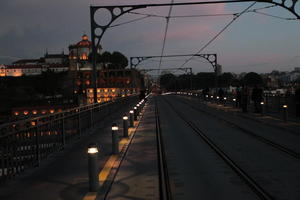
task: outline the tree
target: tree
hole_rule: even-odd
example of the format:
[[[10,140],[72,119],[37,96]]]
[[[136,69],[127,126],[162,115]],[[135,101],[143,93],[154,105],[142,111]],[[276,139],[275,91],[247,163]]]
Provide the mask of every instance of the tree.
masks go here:
[[[128,61],[127,57],[122,54],[122,53],[116,51],[111,54],[111,60],[110,60],[112,64],[112,66],[110,67],[118,69],[122,69],[126,68],[127,64],[128,66]]]
[[[243,83],[244,84],[248,86],[261,85],[263,82],[262,77],[258,74],[254,72],[250,72],[248,73],[244,76],[242,81]]]
[[[99,61],[100,62],[102,63],[104,68],[106,68],[109,63],[110,65],[112,58],[112,54],[110,52],[106,51],[104,52],[103,53],[100,58]]]
[[[197,89],[201,89],[209,87],[214,87],[215,83],[215,73],[205,72],[199,72],[201,73],[197,73],[193,79],[193,84]]]
[[[161,87],[166,88],[164,89],[171,90],[174,86],[173,87],[174,81],[176,81],[176,76],[174,74],[168,73],[169,74],[164,74],[160,76],[160,83]]]
[[[221,74],[223,75],[218,76],[218,85],[221,87],[229,87],[234,79],[234,75],[233,77],[232,73],[228,73],[229,72],[225,73]]]
[[[101,55],[98,53],[96,53],[96,62],[101,62]],[[90,53],[88,57],[88,60],[91,64],[92,62],[92,53]]]

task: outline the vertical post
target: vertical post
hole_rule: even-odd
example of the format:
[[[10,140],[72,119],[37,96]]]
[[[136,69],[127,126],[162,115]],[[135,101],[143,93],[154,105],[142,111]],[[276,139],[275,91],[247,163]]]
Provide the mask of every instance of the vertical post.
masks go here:
[[[90,13],[91,29],[91,33],[92,51],[92,63],[93,71],[92,75],[93,91],[93,99],[94,103],[97,103],[97,75],[96,62],[97,48],[95,42],[95,34],[94,29],[95,31],[95,26],[94,17],[95,11],[91,6],[90,9]]]
[[[40,162],[40,150],[39,146],[40,148],[39,139],[38,129],[36,128],[32,131],[35,131],[35,136],[36,142],[35,140],[36,145],[35,143],[36,149],[35,148],[36,152],[36,156],[37,166],[39,166]]]
[[[62,148],[64,148],[65,144],[65,116],[63,112],[62,114],[61,125],[61,129],[62,143]]]
[[[265,107],[265,112],[268,112],[269,110],[268,105],[269,107],[269,94],[266,94],[266,98]]]
[[[227,97],[225,97],[223,98],[224,102],[224,106],[225,108],[226,104]]]
[[[282,106],[283,110],[283,118],[284,122],[287,122],[288,118],[288,113],[287,108],[288,110],[288,104],[287,106],[286,104]]]
[[[137,115],[138,110],[137,112],[137,107],[134,107],[134,121],[137,121],[137,117],[138,113]]]
[[[92,192],[96,192],[98,188],[99,184],[98,173],[97,167],[97,163],[98,149],[96,144],[90,144],[88,147],[88,152],[87,150],[88,156],[88,165],[89,183],[89,191]]]
[[[93,126],[93,104],[90,109],[90,128],[94,127]]]
[[[129,110],[131,111],[128,113],[130,113],[129,117],[130,121],[130,125],[128,126],[133,127],[134,127],[134,111],[133,110]]]
[[[123,137],[128,137],[128,118],[126,114],[123,116]]]
[[[261,107],[261,115],[264,115],[265,113],[265,103],[263,102],[260,103]]]
[[[118,127],[116,123],[113,123],[112,126],[112,154],[118,154],[119,152],[119,144],[118,131]]]
[[[137,105],[137,115],[139,116],[141,110],[141,106],[139,102]]]
[[[79,138],[81,138],[81,117],[80,113],[81,113],[80,109],[78,109],[78,130]]]

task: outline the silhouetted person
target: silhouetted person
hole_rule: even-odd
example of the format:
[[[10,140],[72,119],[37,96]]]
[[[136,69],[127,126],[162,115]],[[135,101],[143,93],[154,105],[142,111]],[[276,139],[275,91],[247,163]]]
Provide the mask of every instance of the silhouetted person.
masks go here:
[[[240,87],[238,86],[236,89],[236,107],[241,108],[241,102],[242,96]]]
[[[295,92],[295,97],[296,111],[296,116],[299,117],[300,117],[300,87],[298,87]]]
[[[141,100],[145,98],[145,90],[141,90],[139,96],[140,101]]]
[[[248,88],[247,86],[243,86],[241,92],[241,103],[242,111],[246,113],[247,112],[248,100],[249,93]]]
[[[254,103],[254,112],[257,113],[261,112],[262,108],[261,110],[261,106],[262,98],[263,98],[262,95],[263,92],[261,88],[259,88],[256,84],[254,88],[253,87],[251,98]]]
[[[222,102],[223,101],[224,93],[223,89],[221,88],[220,87],[218,91],[219,101]]]
[[[209,92],[209,88],[206,88],[202,91],[203,97],[206,101],[208,99],[207,95],[208,97]]]

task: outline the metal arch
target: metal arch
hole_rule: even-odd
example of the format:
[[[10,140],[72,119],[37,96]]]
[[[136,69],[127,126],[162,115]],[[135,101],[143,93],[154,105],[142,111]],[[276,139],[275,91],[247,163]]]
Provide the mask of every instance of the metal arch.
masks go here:
[[[97,85],[97,78],[96,59],[96,55],[97,47],[99,47],[100,42],[105,32],[114,21],[118,18],[124,14],[129,12],[133,10],[150,7],[174,6],[191,5],[202,5],[207,4],[232,3],[251,2],[255,1],[257,2],[270,3],[282,7],[286,9],[297,17],[297,19],[300,19],[300,13],[298,14],[295,8],[297,3],[299,3],[300,0],[283,0],[279,3],[274,0],[224,0],[222,1],[218,0],[216,1],[212,1],[192,2],[176,3],[154,4],[149,4],[127,5],[103,6],[90,6],[91,33],[92,47],[92,52],[93,74],[94,96],[94,102],[97,102],[97,91],[96,93]],[[107,25],[99,25],[95,20],[95,12],[100,9],[104,9],[110,12],[111,18]],[[100,29],[101,33],[96,34],[96,29]],[[217,70],[217,63],[213,66],[215,71]],[[98,39],[97,44],[95,44],[95,39]],[[117,10],[119,11],[119,13],[113,12]],[[291,2],[291,6],[287,5]]]
[[[128,6],[92,6],[90,7],[91,23],[91,36],[92,42],[95,46],[95,47],[98,47],[103,36],[105,32],[115,20],[124,14],[136,9],[146,8],[148,6],[140,5],[130,5]],[[111,18],[109,22],[105,25],[99,25],[95,20],[95,14],[98,9],[104,9],[107,11],[109,11]],[[95,33],[96,29],[100,29],[101,31],[101,33],[99,34]],[[95,45],[95,39],[98,39],[97,44]],[[120,12],[116,14],[116,11],[118,11]]]
[[[259,0],[256,2],[262,2],[271,3],[275,5],[279,6],[286,9],[294,15],[295,15],[297,19],[300,19],[300,13],[297,13],[297,12],[295,8],[296,4],[299,3],[299,0],[281,0],[281,3],[276,2],[273,0]],[[287,5],[289,1],[292,5],[291,6],[287,6]]]
[[[130,65],[131,69],[132,67],[136,68],[140,63],[148,59],[154,58],[167,57],[184,57],[188,56],[199,57],[206,59],[212,66],[215,72],[216,72],[217,68],[217,54],[187,54],[183,55],[174,55],[156,56],[146,56],[130,57]],[[134,60],[138,61],[135,64]]]
[[[297,3],[299,3],[299,0],[283,0],[279,3],[274,0],[226,0],[222,1],[213,1],[193,2],[177,3],[155,4],[147,4],[127,5],[105,6],[90,6],[91,24],[91,31],[92,39],[98,38],[97,46],[96,44],[95,47],[99,46],[101,40],[105,32],[115,20],[124,14],[129,12],[133,10],[150,7],[175,6],[190,5],[213,4],[226,3],[230,3],[253,2],[253,1],[266,3],[270,3],[281,7],[286,9],[290,12],[298,18],[296,19],[300,19],[300,13],[297,13],[296,9],[295,8]],[[95,20],[95,14],[97,10],[102,9],[108,10],[111,16],[110,22],[105,25],[99,25]],[[99,34],[95,34],[95,31],[98,27],[101,31],[102,32]],[[119,13],[113,11],[117,11],[118,9]],[[288,4],[292,4],[289,7]],[[92,42],[95,43],[94,39]]]

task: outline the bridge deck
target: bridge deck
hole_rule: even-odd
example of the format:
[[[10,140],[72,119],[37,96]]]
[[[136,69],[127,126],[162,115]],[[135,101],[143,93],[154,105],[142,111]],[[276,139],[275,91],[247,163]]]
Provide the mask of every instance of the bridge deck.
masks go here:
[[[299,199],[300,169],[300,124],[298,119],[285,123],[273,116],[262,116],[258,114],[242,113],[232,107],[203,102],[194,97],[168,95],[156,97],[160,119],[168,172],[168,179],[173,199],[236,199],[260,199],[260,195],[277,199]],[[155,110],[154,100],[150,100],[144,109],[144,115],[136,125],[137,129],[130,129],[131,137],[126,140],[122,140],[122,156],[112,161],[110,126],[112,121],[120,121],[122,114],[130,109],[128,107],[115,114],[93,130],[93,133],[42,162],[41,166],[32,170],[21,176],[17,177],[0,188],[0,199],[20,200],[39,199],[87,200],[98,199],[148,199],[159,199],[159,178],[157,154]],[[89,143],[97,141],[101,147],[99,158],[99,173],[111,162],[112,171],[108,170],[105,180],[101,179],[101,187],[98,193],[88,193],[87,164],[86,148]],[[246,179],[250,176],[250,181]]]

